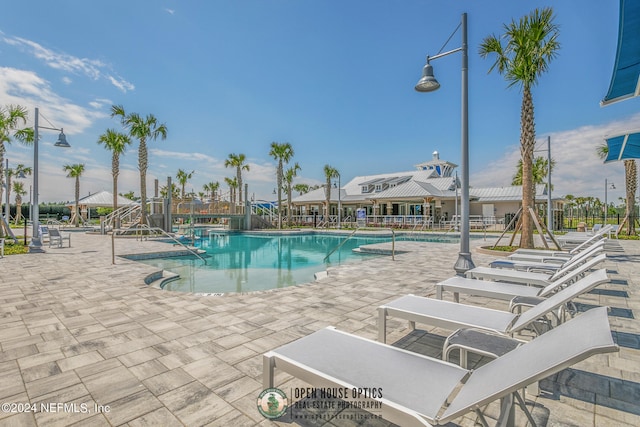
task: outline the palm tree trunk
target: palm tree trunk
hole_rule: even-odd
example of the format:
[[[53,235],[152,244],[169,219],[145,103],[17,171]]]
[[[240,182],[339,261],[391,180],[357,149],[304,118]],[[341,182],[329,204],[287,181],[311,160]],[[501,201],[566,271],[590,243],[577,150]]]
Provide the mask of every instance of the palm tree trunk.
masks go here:
[[[626,217],[628,218],[627,225],[627,236],[635,235],[635,195],[637,187],[637,169],[635,160],[624,160],[625,172],[626,202]]]
[[[533,170],[533,153],[535,141],[534,109],[531,91],[529,87],[525,86],[523,90],[523,95],[521,115],[521,141],[522,169],[522,189],[523,195],[522,202],[523,212],[522,233],[520,247],[525,248],[533,248],[533,219],[531,218],[529,209],[534,207],[534,197],[533,178],[532,174]]]

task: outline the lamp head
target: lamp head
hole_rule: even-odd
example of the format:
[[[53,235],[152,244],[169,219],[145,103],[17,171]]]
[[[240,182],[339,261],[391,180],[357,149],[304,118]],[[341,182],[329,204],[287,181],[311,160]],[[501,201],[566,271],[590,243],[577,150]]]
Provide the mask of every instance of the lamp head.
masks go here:
[[[67,142],[66,137],[66,136],[61,128],[61,131],[58,138],[58,139],[54,145],[55,147],[70,148],[70,144]]]
[[[437,90],[440,86],[439,82],[435,78],[433,74],[433,68],[429,62],[429,58],[427,58],[427,63],[423,68],[422,77],[416,85],[415,90],[419,92],[431,92]]]
[[[17,176],[18,179],[26,179],[26,176],[22,170],[21,170]]]

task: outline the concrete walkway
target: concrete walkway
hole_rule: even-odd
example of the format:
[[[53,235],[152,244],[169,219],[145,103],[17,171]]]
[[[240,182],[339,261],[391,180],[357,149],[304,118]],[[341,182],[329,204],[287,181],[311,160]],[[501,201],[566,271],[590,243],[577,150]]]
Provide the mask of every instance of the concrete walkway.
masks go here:
[[[110,237],[73,232],[71,248],[45,248],[47,253],[7,256],[0,260],[0,403],[11,403],[0,410],[0,426],[127,425],[226,426],[281,425],[328,426],[389,425],[386,421],[366,418],[369,414],[360,410],[355,418],[293,419],[290,414],[274,423],[264,418],[256,409],[256,400],[262,389],[262,353],[329,325],[375,340],[378,305],[407,293],[434,296],[434,283],[452,276],[459,246],[454,244],[407,242],[401,249],[409,251],[392,259],[384,256],[330,270],[326,280],[273,291],[216,297],[167,292],[147,286],[144,280],[157,269],[118,257],[112,266]],[[640,426],[640,324],[636,318],[640,312],[640,242],[624,241],[611,246],[606,266],[613,281],[578,300],[581,311],[600,304],[614,307],[610,319],[614,336],[621,348],[619,353],[595,356],[542,382],[540,397],[528,398],[539,426]],[[408,330],[405,322],[389,320],[389,342],[438,358],[446,331],[434,329]],[[152,252],[167,249],[167,244],[116,239],[116,254]],[[284,390],[308,386],[298,380],[277,374],[277,386]],[[462,301],[506,310],[506,302],[471,297]],[[495,257],[473,252],[475,265],[485,265]],[[459,425],[474,425],[474,415],[458,420]],[[472,239],[472,248],[489,242]],[[518,426],[527,420],[518,412]]]

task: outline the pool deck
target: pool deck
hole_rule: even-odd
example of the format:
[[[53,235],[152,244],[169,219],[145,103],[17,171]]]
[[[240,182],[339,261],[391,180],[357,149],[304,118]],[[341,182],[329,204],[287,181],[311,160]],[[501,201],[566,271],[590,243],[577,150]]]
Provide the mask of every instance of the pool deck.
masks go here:
[[[75,232],[71,248],[45,248],[46,253],[6,256],[0,260],[0,403],[30,404],[51,403],[49,412],[32,412],[20,404],[21,413],[0,411],[0,426],[126,425],[201,426],[320,426],[391,425],[384,420],[294,419],[288,415],[274,423],[262,417],[256,407],[256,398],[262,390],[262,353],[329,326],[375,340],[378,306],[406,293],[435,296],[434,283],[452,276],[459,245],[443,243],[398,242],[396,259],[386,256],[330,269],[327,277],[319,282],[270,291],[215,297],[163,291],[145,284],[145,278],[157,270],[153,267],[118,257],[112,265],[111,237]],[[582,310],[599,304],[613,307],[610,320],[620,352],[592,357],[540,383],[540,396],[526,396],[539,426],[640,426],[640,271],[640,241],[614,241],[608,247],[607,271],[613,281],[578,299]],[[419,329],[410,332],[405,322],[388,320],[388,343],[439,358],[446,331],[417,324]],[[164,243],[115,239],[115,254],[132,254],[166,250]],[[461,302],[507,310],[507,302],[470,297]],[[285,390],[307,385],[282,373],[276,376],[276,386]],[[472,252],[475,265],[487,265],[495,256]],[[473,426],[476,418],[470,414],[458,420],[456,425]],[[472,248],[492,242],[472,238]],[[526,425],[524,416],[517,410],[518,425]]]

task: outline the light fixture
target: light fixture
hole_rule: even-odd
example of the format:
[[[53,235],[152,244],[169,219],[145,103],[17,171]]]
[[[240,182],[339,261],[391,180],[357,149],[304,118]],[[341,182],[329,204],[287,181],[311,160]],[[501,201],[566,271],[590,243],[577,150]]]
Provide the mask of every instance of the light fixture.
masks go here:
[[[462,43],[461,47],[433,56],[427,56],[426,64],[423,68],[422,76],[414,89],[419,92],[429,92],[437,90],[440,86],[433,74],[433,70],[430,61],[458,52],[462,52],[462,61],[461,116],[461,194],[461,223],[459,256],[454,266],[455,271],[460,275],[475,267],[471,257],[469,246],[469,162],[468,135],[468,58],[467,35],[467,14],[463,12],[460,24],[454,32],[461,28]]]
[[[439,82],[435,78],[433,72],[433,68],[429,61],[431,60],[427,55],[426,64],[423,68],[422,77],[415,86],[415,90],[419,92],[429,92],[437,90],[440,86]]]
[[[56,147],[66,148],[70,148],[70,144],[68,143],[66,139],[66,135],[64,134],[63,129],[60,129],[60,133],[58,137],[58,139],[54,145]]]

